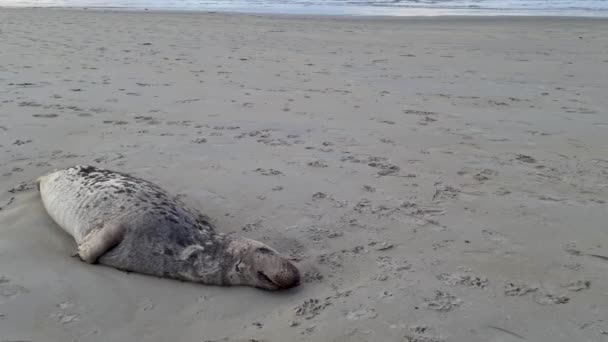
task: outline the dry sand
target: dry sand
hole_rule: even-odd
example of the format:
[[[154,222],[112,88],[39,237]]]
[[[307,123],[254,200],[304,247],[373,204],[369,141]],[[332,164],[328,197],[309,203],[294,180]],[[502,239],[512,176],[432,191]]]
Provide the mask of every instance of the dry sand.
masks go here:
[[[0,18],[0,341],[553,341],[608,341],[608,20],[531,18],[367,19],[257,16],[253,15],[1,9]],[[305,277],[301,288],[273,294],[252,288],[211,287],[120,272],[111,268],[87,265],[70,256],[75,244],[46,215],[31,182],[42,173],[81,162],[133,173],[154,181],[213,218],[221,231],[235,232],[264,241],[297,260]]]

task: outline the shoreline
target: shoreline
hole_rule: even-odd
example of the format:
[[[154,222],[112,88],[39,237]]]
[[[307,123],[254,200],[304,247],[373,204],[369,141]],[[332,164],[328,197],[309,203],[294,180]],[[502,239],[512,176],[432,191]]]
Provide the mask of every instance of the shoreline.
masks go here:
[[[479,10],[469,9],[404,8],[364,6],[343,7],[339,6],[297,6],[293,5],[281,6],[274,10],[262,7],[240,8],[217,7],[199,8],[166,8],[106,6],[93,7],[89,6],[4,6],[0,5],[0,9],[19,10],[37,10],[41,9],[58,10],[81,10],[119,12],[169,13],[212,14],[217,13],[230,15],[241,14],[245,15],[322,17],[327,18],[339,17],[354,18],[448,18],[532,18],[562,18],[571,19],[575,18],[592,19],[608,19],[608,11],[572,10],[555,11],[535,10],[530,11],[512,10],[501,10],[483,9]],[[402,13],[388,14],[388,12],[402,11]]]

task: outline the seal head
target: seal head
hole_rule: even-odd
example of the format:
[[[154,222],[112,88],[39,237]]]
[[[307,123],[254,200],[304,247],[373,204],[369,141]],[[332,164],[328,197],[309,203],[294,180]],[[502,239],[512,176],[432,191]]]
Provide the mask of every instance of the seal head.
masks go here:
[[[231,257],[226,259],[233,263],[225,267],[226,272],[225,276],[226,282],[232,285],[247,285],[269,290],[288,289],[300,285],[300,273],[293,263],[265,244],[257,241],[241,237],[238,237],[231,241],[228,246],[227,252]]]
[[[300,274],[298,269],[286,258],[282,256],[275,250],[261,242],[241,237],[237,237],[228,244],[227,252],[230,256],[231,265],[226,265],[226,282],[232,285],[247,285],[269,290],[287,289],[300,285]]]

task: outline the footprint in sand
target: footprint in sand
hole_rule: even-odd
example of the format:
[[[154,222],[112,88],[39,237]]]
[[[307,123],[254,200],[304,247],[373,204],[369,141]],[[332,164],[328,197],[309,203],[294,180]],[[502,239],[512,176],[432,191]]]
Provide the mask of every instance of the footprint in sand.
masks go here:
[[[53,318],[58,322],[62,324],[67,324],[79,321],[81,316],[74,312],[74,304],[68,301],[66,301],[57,305],[58,309],[50,314],[49,317]]]
[[[304,318],[306,320],[312,319],[320,314],[324,309],[332,304],[329,297],[324,300],[320,300],[315,298],[308,299],[299,305],[294,309],[295,313],[295,316]]]
[[[60,116],[57,114],[35,114],[31,116],[34,116],[32,117],[43,118],[54,118]]]
[[[4,276],[0,276],[0,302],[8,301],[9,300],[22,294],[30,292],[26,288],[20,285],[13,283],[9,278]]]
[[[434,298],[425,298],[425,307],[432,310],[441,312],[445,312],[450,311],[455,308],[458,307],[462,304],[462,300],[446,292],[441,291],[436,289]]]
[[[444,282],[447,286],[457,286],[455,285],[466,286],[472,288],[485,288],[488,284],[488,280],[487,278],[474,275],[457,273],[456,274],[442,273],[437,276],[437,279]]]
[[[328,167],[327,163],[321,160],[317,160],[309,162],[308,161],[307,165],[313,167],[323,168]]]
[[[147,298],[143,298],[137,302],[137,307],[140,312],[144,312],[152,310],[155,308],[155,304],[153,303],[151,299],[146,297]]]
[[[545,305],[564,304],[568,303],[570,300],[570,298],[566,296],[552,293],[544,291],[540,291],[538,292],[537,292],[533,299],[537,303],[541,305]]]
[[[273,169],[267,169],[259,168],[253,171],[255,172],[265,176],[274,176],[283,175],[283,172]]]
[[[445,340],[443,337],[431,335],[432,329],[425,325],[415,325],[409,327],[410,333],[406,334],[404,342],[444,342]]]
[[[122,125],[128,124],[128,122],[120,120],[118,121],[108,120],[104,120],[103,123],[105,124]]]
[[[350,311],[345,314],[345,318],[348,320],[356,320],[373,319],[377,317],[377,312],[373,308],[371,309],[362,309],[354,310]]]
[[[19,139],[15,141],[12,145],[20,146],[21,145],[27,144],[32,142],[32,140],[31,139],[25,140],[21,140]]]

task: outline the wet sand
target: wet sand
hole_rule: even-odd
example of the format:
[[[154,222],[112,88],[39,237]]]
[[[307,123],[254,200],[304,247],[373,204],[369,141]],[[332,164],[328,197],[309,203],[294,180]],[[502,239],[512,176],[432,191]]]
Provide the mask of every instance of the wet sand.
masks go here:
[[[0,341],[608,341],[608,148],[608,20],[558,18],[353,18],[32,9],[0,10]],[[50,170],[76,164],[89,164],[131,173],[155,182],[209,216],[222,232],[235,232],[265,242],[297,261],[305,277],[302,287],[275,294],[247,287],[213,287],[155,278],[82,263],[71,256],[75,243],[46,216],[32,180]]]

